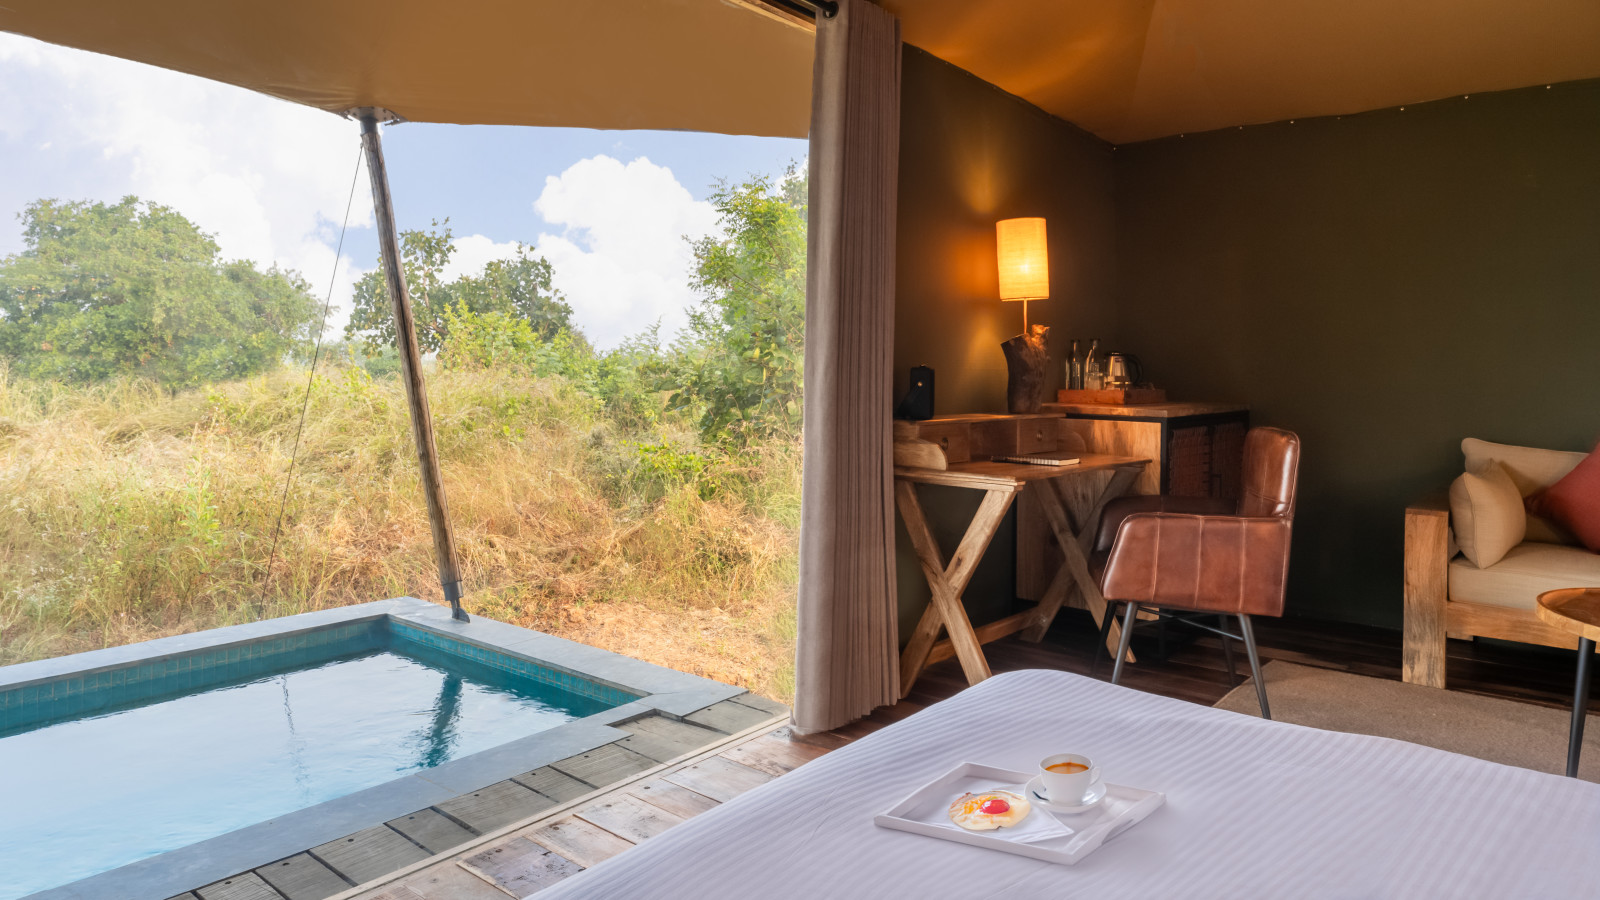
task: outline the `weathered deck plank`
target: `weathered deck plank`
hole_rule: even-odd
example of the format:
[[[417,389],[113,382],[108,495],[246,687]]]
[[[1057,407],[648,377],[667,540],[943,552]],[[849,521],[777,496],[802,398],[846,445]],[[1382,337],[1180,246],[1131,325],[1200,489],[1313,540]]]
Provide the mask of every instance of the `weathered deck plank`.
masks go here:
[[[772,779],[771,775],[732,761],[718,755],[666,775],[663,779],[721,802],[725,802]]]
[[[791,712],[790,708],[780,703],[753,693],[748,693],[731,698],[732,702],[751,707],[759,711],[766,712],[769,716],[784,715],[789,715]]]
[[[512,780],[557,802],[562,803],[576,799],[594,791],[595,787],[551,767],[546,766],[519,775],[513,776]]]
[[[376,826],[311,849],[310,854],[353,883],[360,884],[427,858],[429,854],[397,832],[385,826]]]
[[[533,816],[557,805],[556,801],[512,781],[502,781],[466,795],[436,805],[437,809],[462,822],[481,833],[486,833],[495,829]]]
[[[472,840],[477,835],[431,808],[392,820],[385,823],[434,855]]]
[[[732,734],[773,719],[775,715],[730,701],[723,701],[684,717],[686,721],[728,734]]]
[[[439,863],[410,876],[390,887],[393,897],[383,895],[367,896],[362,900],[507,900],[507,894],[478,875],[452,861]]]
[[[784,775],[826,752],[818,748],[764,736],[732,748],[722,753],[723,757],[766,773],[775,777]]]
[[[282,896],[254,873],[245,873],[198,889],[194,892],[203,900],[282,900]]]
[[[405,885],[393,885],[376,894],[363,895],[363,900],[431,900],[422,894]],[[496,900],[504,897],[503,893],[490,888],[496,896]]]
[[[633,846],[633,843],[589,823],[572,817],[568,817],[527,833],[523,836],[585,868],[591,867]]]
[[[619,746],[613,742],[582,754],[553,763],[552,767],[570,776],[598,787],[602,787],[659,765],[657,761]]]
[[[686,819],[625,793],[621,793],[580,809],[574,814],[579,818],[634,843],[639,843],[667,830]]]
[[[617,745],[661,763],[669,762],[692,752],[697,748],[649,733],[629,734],[631,735],[616,742]]]
[[[525,897],[582,870],[582,866],[524,837],[516,836],[491,846],[461,862],[461,867],[514,897]]]
[[[627,793],[666,811],[685,819],[695,816],[719,806],[720,802],[688,789],[663,780],[658,779],[628,788]]]
[[[260,867],[254,872],[288,900],[320,900],[345,890],[351,885],[331,869],[305,852],[266,866]]]
[[[615,726],[636,736],[651,735],[688,747],[695,748],[707,746],[725,738],[724,735],[712,729],[658,715],[650,715]]]

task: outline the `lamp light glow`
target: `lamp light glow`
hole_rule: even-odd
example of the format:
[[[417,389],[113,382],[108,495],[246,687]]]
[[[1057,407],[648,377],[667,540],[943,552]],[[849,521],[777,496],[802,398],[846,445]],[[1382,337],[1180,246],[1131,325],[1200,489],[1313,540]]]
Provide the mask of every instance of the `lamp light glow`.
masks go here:
[[[1049,278],[1046,224],[1044,217],[1006,219],[996,223],[997,237],[999,288],[1000,299],[1006,301],[1047,299],[1049,295]]]

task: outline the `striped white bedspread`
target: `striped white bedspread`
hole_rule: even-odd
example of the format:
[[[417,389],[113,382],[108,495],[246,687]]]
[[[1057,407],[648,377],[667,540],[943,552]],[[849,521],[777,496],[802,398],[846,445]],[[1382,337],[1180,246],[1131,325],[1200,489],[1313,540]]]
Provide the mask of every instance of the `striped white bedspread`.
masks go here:
[[[1571,898],[1600,895],[1600,786],[1401,742],[1272,722],[1139,692],[1063,672],[1034,670],[1000,675],[686,822],[538,895],[541,900],[564,898],[1007,898]],[[1165,791],[1167,805],[1075,866],[1062,866],[874,826],[872,817],[964,760],[1029,771],[1040,758],[1054,752],[1084,752],[1101,764],[1110,782]]]

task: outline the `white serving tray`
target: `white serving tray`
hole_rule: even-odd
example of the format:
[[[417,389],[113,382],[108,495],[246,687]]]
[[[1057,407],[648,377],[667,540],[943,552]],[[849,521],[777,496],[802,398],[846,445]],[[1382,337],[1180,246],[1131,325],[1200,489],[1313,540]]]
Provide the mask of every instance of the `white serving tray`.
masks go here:
[[[1107,795],[1094,809],[1074,815],[1055,815],[1031,798],[1033,815],[1051,815],[1072,830],[1072,834],[1027,844],[996,837],[994,832],[978,832],[947,828],[918,820],[934,809],[945,810],[954,798],[966,792],[979,792],[1009,785],[1026,785],[1031,774],[973,763],[965,763],[921,788],[873,820],[877,826],[993,849],[1058,864],[1075,864],[1110,839],[1136,823],[1164,804],[1165,793],[1107,783]]]

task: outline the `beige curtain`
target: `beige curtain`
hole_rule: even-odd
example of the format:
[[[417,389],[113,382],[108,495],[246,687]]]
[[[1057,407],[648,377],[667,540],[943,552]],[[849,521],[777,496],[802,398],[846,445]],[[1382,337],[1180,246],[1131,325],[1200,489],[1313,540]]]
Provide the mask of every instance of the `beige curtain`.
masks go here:
[[[795,726],[803,732],[835,728],[898,699],[898,646],[895,587],[891,424],[901,41],[898,19],[866,0],[841,0],[836,17],[818,19],[810,144],[810,210],[806,323],[804,475],[801,518]]]

